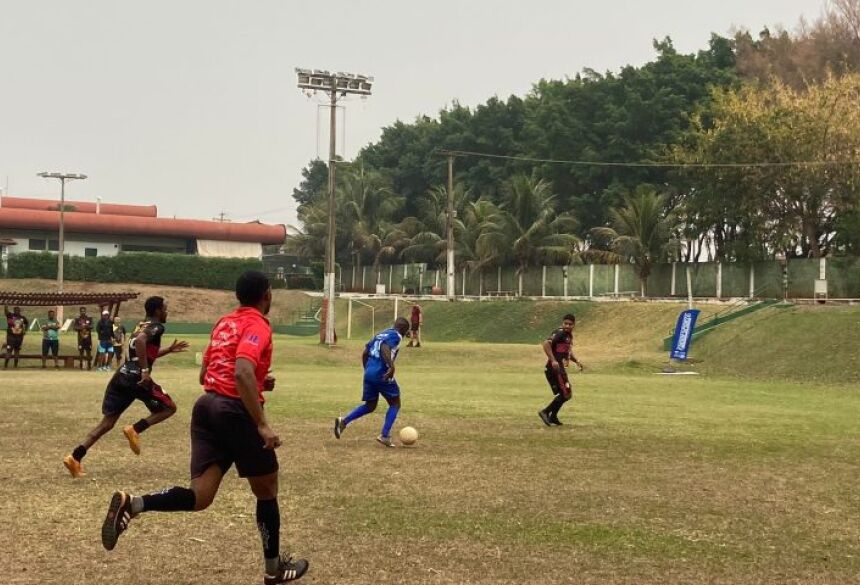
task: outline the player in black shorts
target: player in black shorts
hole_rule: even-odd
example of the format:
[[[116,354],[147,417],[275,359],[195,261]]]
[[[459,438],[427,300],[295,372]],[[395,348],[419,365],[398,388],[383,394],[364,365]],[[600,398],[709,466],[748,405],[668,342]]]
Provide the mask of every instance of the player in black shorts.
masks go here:
[[[268,375],[272,357],[272,329],[265,316],[271,307],[271,288],[267,277],[258,271],[248,271],[238,278],[235,293],[242,306],[221,318],[214,327],[198,378],[205,391],[193,407],[191,418],[191,481],[189,487],[177,486],[144,495],[135,495],[119,490],[112,496],[102,528],[102,544],[108,550],[113,550],[132,519],[141,514],[159,512],[195,512],[205,510],[212,502],[226,473],[234,464],[240,477],[246,478],[256,499],[256,520],[262,543],[264,562],[264,585],[277,585],[301,578],[309,568],[305,559],[293,560],[288,554],[280,554],[280,516],[278,504],[278,461],[274,450],[281,445],[280,438],[269,425],[264,410],[264,392],[274,390],[274,378]]]
[[[8,311],[8,307],[4,305],[4,313],[7,323],[7,329],[5,351],[4,369],[8,368],[9,361],[14,355],[14,367],[18,368],[19,356],[20,352],[27,329],[29,325],[29,320],[21,314],[19,307],[14,307],[11,313]]]
[[[571,314],[566,314],[563,319],[562,326],[551,334],[542,344],[545,353],[548,359],[545,369],[546,378],[554,395],[553,401],[538,413],[541,420],[547,426],[564,424],[558,419],[558,413],[564,404],[572,398],[572,389],[567,375],[566,368],[572,360],[582,372],[583,366],[572,353],[573,337],[572,332],[575,325],[575,316]]]
[[[133,334],[129,337],[128,358],[121,368],[115,372],[107,386],[102,405],[103,419],[70,454],[64,458],[64,464],[74,478],[84,475],[81,462],[87,452],[100,438],[114,427],[121,414],[136,400],[141,400],[150,412],[150,416],[124,428],[123,432],[134,454],[140,454],[140,434],[148,428],[165,420],[177,411],[173,401],[151,377],[151,367],[157,359],[171,353],[182,352],[188,348],[187,342],[174,340],[168,348],[161,350],[161,341],[168,315],[167,304],[162,297],[155,296],[147,299],[145,303],[146,319],[138,324]]]

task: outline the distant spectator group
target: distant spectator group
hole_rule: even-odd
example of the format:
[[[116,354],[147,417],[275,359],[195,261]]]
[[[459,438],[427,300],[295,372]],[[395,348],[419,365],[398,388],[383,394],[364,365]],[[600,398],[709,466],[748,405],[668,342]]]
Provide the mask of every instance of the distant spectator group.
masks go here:
[[[121,365],[124,354],[124,348],[127,332],[119,317],[111,318],[109,310],[103,310],[99,321],[95,323],[88,314],[86,307],[81,307],[78,315],[72,323],[72,328],[76,333],[76,337],[80,368],[83,369],[85,362],[88,370],[93,368],[93,331],[97,335],[98,345],[96,349],[95,364],[97,371],[111,371],[114,360],[117,368]],[[5,346],[4,369],[8,368],[11,360],[13,367],[18,368],[22,345],[30,324],[29,319],[21,313],[20,307],[13,307],[10,312],[7,305],[3,307],[7,325]],[[38,325],[42,335],[41,355],[43,368],[47,368],[47,361],[49,357],[53,359],[54,367],[59,369],[60,332],[63,326],[56,318],[55,310],[48,310],[46,318]]]

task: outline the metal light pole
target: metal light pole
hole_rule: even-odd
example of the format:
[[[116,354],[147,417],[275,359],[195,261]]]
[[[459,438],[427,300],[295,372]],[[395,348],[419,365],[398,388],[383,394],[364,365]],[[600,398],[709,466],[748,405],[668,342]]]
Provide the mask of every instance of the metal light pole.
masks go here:
[[[327,93],[330,101],[330,127],[328,191],[329,198],[328,221],[325,257],[324,300],[325,330],[325,344],[335,345],[335,310],[334,303],[336,295],[335,260],[335,238],[336,234],[335,215],[336,163],[336,109],[338,97],[344,97],[349,94],[370,96],[374,77],[340,72],[332,73],[322,70],[297,69],[297,87],[306,91],[309,96],[319,91]]]
[[[454,231],[454,193],[453,170],[454,156],[448,153],[447,158],[448,165],[447,206],[446,230],[447,232],[447,280],[446,295],[447,299],[453,301],[455,298],[455,272]]]
[[[87,175],[76,173],[42,172],[37,175],[43,178],[54,178],[60,180],[61,186],[61,196],[59,210],[59,235],[58,268],[57,279],[58,287],[58,292],[63,293],[64,277],[64,229],[65,185],[66,181],[87,179]]]

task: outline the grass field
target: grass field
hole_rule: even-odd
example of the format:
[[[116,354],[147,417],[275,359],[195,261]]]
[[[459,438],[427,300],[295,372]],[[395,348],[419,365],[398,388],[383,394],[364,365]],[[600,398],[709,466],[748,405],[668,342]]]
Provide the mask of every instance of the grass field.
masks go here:
[[[397,376],[405,392],[398,426],[415,425],[423,435],[415,448],[382,449],[374,441],[383,417],[380,411],[356,423],[336,442],[329,431],[333,417],[350,409],[360,399],[359,343],[353,342],[328,351],[307,340],[279,338],[276,345],[278,388],[270,397],[268,415],[286,443],[280,450],[284,546],[311,560],[311,571],[302,582],[325,584],[437,583],[441,584],[602,583],[624,584],[857,583],[860,572],[860,423],[860,395],[853,386],[704,376],[669,378],[630,366],[627,350],[585,335],[580,357],[592,368],[574,378],[576,397],[562,412],[565,428],[544,428],[535,414],[549,399],[536,344],[431,343],[419,350],[403,350]],[[261,565],[253,497],[232,471],[211,509],[198,514],[147,514],[136,520],[113,553],[102,550],[98,531],[111,492],[118,487],[137,492],[186,483],[189,451],[188,424],[191,406],[199,392],[192,353],[163,360],[154,374],[180,405],[178,416],[144,433],[143,455],[134,457],[117,428],[93,448],[85,460],[86,478],[74,481],[65,473],[60,460],[97,421],[106,374],[38,370],[0,371],[0,501],[2,505],[0,543],[3,583],[259,584]],[[134,422],[145,410],[135,404],[121,422]],[[205,340],[191,339],[198,351]]]

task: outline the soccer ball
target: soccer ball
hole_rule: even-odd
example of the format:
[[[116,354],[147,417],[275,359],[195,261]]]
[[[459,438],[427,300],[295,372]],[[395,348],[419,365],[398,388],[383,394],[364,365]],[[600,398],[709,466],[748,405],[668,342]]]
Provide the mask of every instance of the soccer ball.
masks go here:
[[[412,445],[417,441],[419,436],[417,431],[414,427],[408,426],[401,429],[399,435],[400,440],[402,444],[407,445]]]

